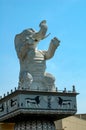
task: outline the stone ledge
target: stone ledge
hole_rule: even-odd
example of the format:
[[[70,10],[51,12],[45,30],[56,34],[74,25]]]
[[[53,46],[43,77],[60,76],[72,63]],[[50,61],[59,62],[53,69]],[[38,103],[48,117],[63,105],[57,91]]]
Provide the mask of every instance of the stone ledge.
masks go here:
[[[63,118],[64,116],[66,117],[70,115],[74,115],[76,112],[77,111],[76,98],[77,93],[68,93],[54,92],[46,92],[34,91],[16,90],[16,91],[1,99],[0,102],[0,120],[1,122],[5,121],[8,122],[10,120],[15,122],[18,117],[20,116],[22,118],[27,116],[28,117],[32,117],[33,115],[39,117],[43,116],[47,118],[48,116],[48,118],[52,117],[54,120],[57,119]]]

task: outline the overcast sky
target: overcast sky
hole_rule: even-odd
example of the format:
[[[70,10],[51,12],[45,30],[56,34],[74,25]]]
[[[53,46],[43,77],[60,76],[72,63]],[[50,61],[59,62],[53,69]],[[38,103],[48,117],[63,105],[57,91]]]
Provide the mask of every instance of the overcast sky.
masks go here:
[[[76,91],[80,93],[77,97],[78,111],[78,113],[86,113],[86,0],[0,0],[0,95],[2,95],[8,91],[18,86],[19,66],[19,61],[17,57],[14,45],[14,39],[15,35],[28,28],[32,28],[38,31],[39,29],[39,24],[43,19],[47,20],[48,30],[47,34],[51,32],[51,35],[39,43],[38,48],[38,49],[43,50],[49,49],[48,48],[51,39],[55,36],[59,38],[61,42],[53,58],[47,61],[47,66],[46,71],[51,73],[55,76],[56,80],[56,86],[57,86],[59,90],[63,90],[66,86],[67,90],[72,90],[72,85],[76,85]]]

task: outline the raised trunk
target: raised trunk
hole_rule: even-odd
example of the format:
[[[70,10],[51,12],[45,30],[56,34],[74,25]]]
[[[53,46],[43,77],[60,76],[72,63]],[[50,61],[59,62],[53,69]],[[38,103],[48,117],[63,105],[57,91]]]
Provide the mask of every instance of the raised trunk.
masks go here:
[[[38,41],[43,39],[47,36],[45,36],[47,31],[47,27],[46,22],[44,19],[39,25],[40,29],[39,32],[38,32],[33,35],[33,39],[34,38]]]

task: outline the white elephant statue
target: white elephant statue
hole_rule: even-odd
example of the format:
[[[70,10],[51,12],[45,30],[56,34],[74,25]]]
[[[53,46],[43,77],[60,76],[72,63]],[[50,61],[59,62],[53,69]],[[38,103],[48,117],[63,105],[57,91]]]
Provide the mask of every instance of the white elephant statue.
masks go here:
[[[59,45],[60,41],[55,37],[51,40],[48,50],[37,50],[37,44],[42,40],[47,37],[46,35],[47,29],[46,20],[44,20],[39,24],[40,30],[37,32],[31,28],[25,30],[19,34],[18,33],[15,37],[15,47],[20,64],[19,84],[18,88],[21,89],[30,90],[49,91],[53,91],[55,88],[55,83],[54,85],[55,80],[54,76],[52,74],[48,73],[45,72],[46,66],[46,60],[47,60],[53,57],[54,54],[56,49]]]

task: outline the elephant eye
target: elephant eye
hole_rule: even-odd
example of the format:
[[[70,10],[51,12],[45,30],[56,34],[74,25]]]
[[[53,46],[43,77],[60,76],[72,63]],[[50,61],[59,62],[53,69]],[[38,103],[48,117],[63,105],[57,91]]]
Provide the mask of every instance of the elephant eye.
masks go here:
[[[39,40],[35,39],[35,43],[36,42]]]

